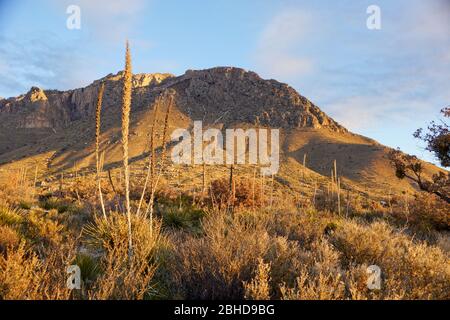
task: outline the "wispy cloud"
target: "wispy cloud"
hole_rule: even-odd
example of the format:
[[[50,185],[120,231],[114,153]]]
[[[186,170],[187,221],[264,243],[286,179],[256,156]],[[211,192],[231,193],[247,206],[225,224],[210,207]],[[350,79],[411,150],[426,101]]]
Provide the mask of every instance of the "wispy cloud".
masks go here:
[[[66,42],[50,32],[43,34],[38,38],[29,37],[18,39],[4,36],[0,36],[0,68],[2,76],[0,79],[0,91],[8,92],[8,95],[18,95],[24,93],[32,86],[38,86],[47,89],[56,88],[72,88],[80,85],[85,84],[87,74],[85,69],[81,70],[79,67],[82,57],[78,55],[76,60],[73,55],[74,50],[73,43]]]
[[[311,72],[313,68],[313,63],[312,59],[295,54],[295,50],[311,29],[312,19],[312,13],[298,9],[285,9],[276,14],[268,23],[262,32],[259,39],[256,56],[256,61],[257,67],[263,76],[267,76],[277,78],[286,81],[292,78]]]
[[[363,41],[347,44],[352,51],[359,54],[355,59],[344,64],[328,65],[324,71],[328,76],[323,81],[323,108],[340,122],[346,125],[349,129],[359,131],[381,127],[388,123],[395,123],[407,130],[412,130],[407,126],[417,126],[417,121],[425,122],[436,114],[438,110],[450,102],[450,91],[448,87],[450,80],[450,39],[447,34],[450,29],[450,5],[447,1],[433,0],[435,1],[419,2],[413,6],[404,6],[401,11],[384,15],[384,28],[379,33],[368,31],[367,37],[371,41]]]

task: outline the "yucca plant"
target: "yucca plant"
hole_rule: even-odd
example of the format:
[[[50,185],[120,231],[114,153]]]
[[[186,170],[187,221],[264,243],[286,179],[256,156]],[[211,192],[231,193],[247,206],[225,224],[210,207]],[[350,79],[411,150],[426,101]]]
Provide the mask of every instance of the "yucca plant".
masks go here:
[[[101,187],[101,182],[100,178],[101,172],[101,168],[99,150],[100,131],[101,125],[101,115],[102,101],[104,90],[104,83],[102,83],[99,90],[96,109],[96,130],[95,134],[96,140],[95,150],[96,160],[96,178],[98,187],[99,197],[103,215],[106,220],[106,213],[103,198]]]

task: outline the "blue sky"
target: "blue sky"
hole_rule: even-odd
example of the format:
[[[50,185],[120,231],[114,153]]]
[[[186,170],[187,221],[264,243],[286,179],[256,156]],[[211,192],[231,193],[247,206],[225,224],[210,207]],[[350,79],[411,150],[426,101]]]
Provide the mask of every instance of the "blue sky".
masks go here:
[[[392,147],[397,147],[428,160],[433,159],[411,135],[414,130],[437,118],[439,109],[450,104],[450,0],[371,0],[316,1],[222,0],[163,1],[151,0],[49,0],[45,1],[25,0],[10,1],[0,0],[0,97],[8,97],[24,93],[33,85],[45,88],[67,89],[83,86],[107,74],[119,71],[123,65],[123,53],[125,38],[131,39],[134,72],[168,72],[178,75],[189,69],[199,69],[217,66],[236,66],[257,72],[264,78],[272,78],[288,83],[352,131],[368,136]],[[66,28],[67,5],[78,5],[81,10],[81,30],[70,30]],[[370,30],[366,27],[367,7],[374,4],[381,8],[381,30]]]

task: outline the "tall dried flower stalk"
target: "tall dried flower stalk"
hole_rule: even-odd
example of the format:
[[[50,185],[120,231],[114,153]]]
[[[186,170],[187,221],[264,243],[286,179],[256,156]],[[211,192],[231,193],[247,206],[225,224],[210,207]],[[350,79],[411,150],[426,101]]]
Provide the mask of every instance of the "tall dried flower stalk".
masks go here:
[[[161,176],[164,165],[165,157],[167,146],[166,147],[167,141],[167,136],[169,124],[169,118],[172,106],[174,102],[174,97],[172,93],[171,93],[168,99],[168,103],[167,105],[164,123],[162,142],[162,150],[160,159],[159,164],[159,168],[158,173],[155,178],[154,174],[152,174],[152,177],[150,199],[147,207],[146,216],[149,215],[151,226],[153,222],[154,200],[155,194],[158,183]],[[153,160],[153,164],[157,163],[156,162],[156,156],[152,158]],[[153,173],[156,170],[152,170]]]
[[[145,195],[149,179],[151,184],[153,183],[154,165],[154,151],[155,131],[156,123],[160,101],[159,96],[154,103],[153,120],[151,128],[149,145],[150,144],[149,158],[147,172],[143,188],[137,211],[137,215],[139,215],[140,211]]]
[[[111,174],[111,170],[109,169],[106,171],[108,172],[108,176],[109,182],[112,188],[113,192],[117,194],[117,191],[113,182],[113,180]]]
[[[303,158],[303,162],[302,175],[303,179],[305,178],[306,164],[306,153],[304,153]]]
[[[340,215],[341,211],[341,199],[340,195],[341,193],[340,178],[338,178],[337,181],[337,195],[338,211],[338,215]]]
[[[232,212],[232,215],[234,211],[235,193],[235,183],[234,172],[234,168],[233,163],[230,167],[229,176],[229,191],[228,206],[231,214]]]
[[[270,193],[271,191],[270,196],[270,208],[272,208],[273,202],[274,185],[274,176],[272,173],[271,178],[271,189]]]
[[[256,173],[257,167],[255,164],[253,171],[253,175],[252,192],[252,206],[254,211],[256,206],[255,202],[256,190],[255,191],[256,183]]]
[[[203,162],[202,169],[202,195],[204,198],[206,191],[206,166],[205,162]]]
[[[95,146],[96,166],[96,177],[99,195],[100,202],[104,218],[106,219],[106,213],[103,198],[101,187],[101,182],[100,177],[102,169],[100,168],[102,167],[101,162],[99,150],[100,139],[101,119],[101,114],[102,102],[104,90],[104,83],[102,83],[99,90],[96,108],[96,128],[95,134],[96,142]]]
[[[35,165],[34,179],[33,186],[32,197],[33,199],[36,193],[37,184],[38,170],[38,164],[37,161]]]
[[[122,138],[123,156],[124,178],[125,189],[126,211],[128,222],[129,249],[129,253],[131,256],[132,250],[131,218],[130,200],[129,193],[130,186],[129,177],[128,145],[129,127],[129,121],[131,106],[132,84],[132,71],[130,50],[128,40],[126,43],[126,49],[125,66],[123,78],[123,90],[122,121]]]

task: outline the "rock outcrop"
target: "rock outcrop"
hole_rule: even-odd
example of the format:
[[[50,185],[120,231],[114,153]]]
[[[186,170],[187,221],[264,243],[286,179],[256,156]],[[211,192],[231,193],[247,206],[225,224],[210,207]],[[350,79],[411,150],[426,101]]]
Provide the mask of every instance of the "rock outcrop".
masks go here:
[[[25,97],[26,101],[33,103],[39,101],[46,101],[48,100],[46,95],[44,91],[41,89],[37,87],[32,87]]]
[[[299,128],[303,127],[318,128],[326,127],[335,131],[347,131],[307,99],[296,92],[292,87],[274,80],[264,80],[255,73],[232,67],[218,67],[204,70],[189,70],[183,75],[176,77],[168,73],[136,74],[133,78],[134,91],[132,101],[132,110],[138,110],[149,107],[157,96],[168,90],[175,91],[177,107],[193,120],[202,120],[213,123],[220,122],[227,126],[239,123],[245,123],[284,128]],[[110,112],[118,112],[121,103],[122,71],[115,75],[111,74],[94,82],[86,87],[67,91],[44,90],[34,87],[25,95],[0,101],[0,119],[9,115],[9,124],[16,128],[62,128],[70,125],[73,121],[91,118],[94,113],[98,90],[101,82],[105,82],[104,109]]]

